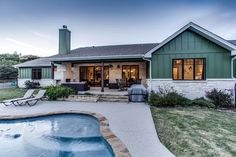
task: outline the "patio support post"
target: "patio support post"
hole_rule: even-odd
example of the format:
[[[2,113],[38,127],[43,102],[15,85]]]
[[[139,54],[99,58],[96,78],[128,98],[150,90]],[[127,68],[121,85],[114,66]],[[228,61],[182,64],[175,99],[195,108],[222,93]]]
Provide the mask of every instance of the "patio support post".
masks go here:
[[[51,61],[51,78],[54,79],[54,65]]]
[[[104,62],[102,60],[101,65],[101,92],[104,92]]]

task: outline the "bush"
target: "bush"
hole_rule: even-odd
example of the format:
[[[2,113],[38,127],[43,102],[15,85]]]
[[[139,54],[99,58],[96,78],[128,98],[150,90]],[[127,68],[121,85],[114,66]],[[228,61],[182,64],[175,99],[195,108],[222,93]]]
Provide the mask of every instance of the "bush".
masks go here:
[[[233,102],[232,96],[233,96],[232,92],[230,92],[226,90],[222,91],[222,90],[213,89],[213,90],[206,92],[206,97],[217,107],[228,107],[232,106],[232,100]]]
[[[175,91],[176,90],[171,89],[167,89],[159,88],[159,92],[151,92],[149,99],[149,104],[158,107],[162,107],[173,106],[171,107],[180,106],[184,106],[189,105],[191,101]]]
[[[68,95],[76,94],[76,91],[73,89],[68,87],[60,86],[49,86],[45,88],[46,90],[46,95],[48,96],[49,100],[57,100],[57,98],[64,98],[70,96]]]
[[[34,89],[40,87],[40,86],[39,82],[35,82],[31,81],[28,80],[27,82],[26,80],[24,84],[27,89]]]
[[[191,101],[191,106],[208,107],[206,108],[215,108],[215,105],[209,101],[203,98],[203,97],[201,98],[197,98]]]

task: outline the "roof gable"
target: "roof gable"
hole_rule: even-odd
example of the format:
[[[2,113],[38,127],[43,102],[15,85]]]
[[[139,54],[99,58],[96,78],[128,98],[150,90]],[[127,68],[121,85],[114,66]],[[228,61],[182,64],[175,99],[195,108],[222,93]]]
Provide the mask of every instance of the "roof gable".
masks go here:
[[[158,49],[162,47],[173,39],[175,38],[182,33],[188,29],[204,37],[209,40],[226,49],[231,51],[231,55],[236,55],[236,45],[233,44],[209,31],[199,26],[192,22],[190,22],[179,30],[170,36],[158,45],[145,54],[146,59],[151,57],[153,52],[157,51]]]

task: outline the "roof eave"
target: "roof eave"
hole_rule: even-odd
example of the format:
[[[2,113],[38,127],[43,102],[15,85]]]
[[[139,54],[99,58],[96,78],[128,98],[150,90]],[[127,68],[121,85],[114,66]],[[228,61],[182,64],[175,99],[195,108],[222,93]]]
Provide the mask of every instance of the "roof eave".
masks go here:
[[[117,55],[113,56],[98,56],[90,57],[92,56],[84,57],[69,57],[57,58],[53,59],[53,57],[51,61],[83,61],[98,60],[102,60],[117,59],[128,59],[143,58],[144,55]]]

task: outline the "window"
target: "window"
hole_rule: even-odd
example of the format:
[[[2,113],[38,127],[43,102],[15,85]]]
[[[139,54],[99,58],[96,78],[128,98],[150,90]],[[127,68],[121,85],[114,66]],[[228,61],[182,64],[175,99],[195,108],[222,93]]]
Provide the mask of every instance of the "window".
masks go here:
[[[33,69],[32,70],[32,79],[41,79],[42,77],[42,70],[39,68],[35,68]]]
[[[175,80],[204,80],[205,78],[205,59],[174,59],[173,62],[172,73],[174,81]]]

